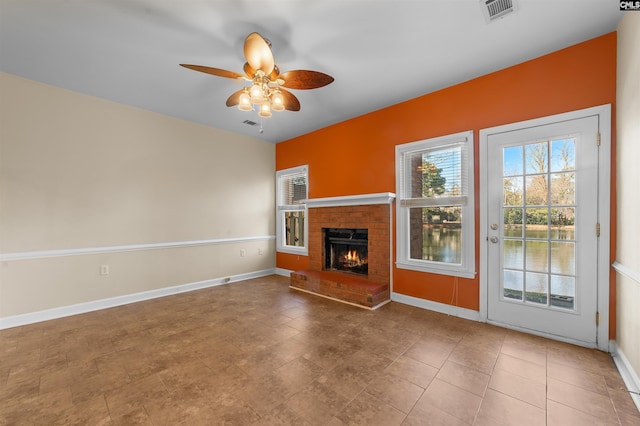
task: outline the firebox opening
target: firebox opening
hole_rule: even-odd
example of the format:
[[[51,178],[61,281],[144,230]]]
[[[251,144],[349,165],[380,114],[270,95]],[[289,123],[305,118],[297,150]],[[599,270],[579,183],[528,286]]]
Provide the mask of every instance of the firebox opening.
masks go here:
[[[323,228],[324,241],[325,261],[324,269],[344,272],[368,276],[368,229],[340,228]]]

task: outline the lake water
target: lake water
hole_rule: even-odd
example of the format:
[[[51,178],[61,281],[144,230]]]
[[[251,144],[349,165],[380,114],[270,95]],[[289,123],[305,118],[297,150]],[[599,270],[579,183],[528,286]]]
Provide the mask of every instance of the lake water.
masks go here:
[[[505,238],[503,242],[503,256],[505,296],[521,299],[523,290],[526,286],[525,296],[528,301],[545,304],[551,295],[551,305],[573,309],[576,292],[576,260],[575,256],[576,250],[574,227],[554,227],[548,230],[543,227],[528,227],[523,231],[521,227],[512,227],[505,230]]]
[[[576,271],[574,227],[554,227],[548,231],[544,228],[527,227],[524,237],[522,227],[512,227],[504,230],[503,250],[504,284],[505,288],[521,294],[526,282],[526,292],[546,294],[549,287],[551,295],[575,298],[575,279]],[[423,258],[427,260],[454,263],[461,263],[461,230],[454,228],[433,228],[424,232]]]
[[[444,227],[434,227],[424,230],[423,239],[423,259],[433,261],[457,264],[461,263],[461,253],[462,245],[460,228]]]

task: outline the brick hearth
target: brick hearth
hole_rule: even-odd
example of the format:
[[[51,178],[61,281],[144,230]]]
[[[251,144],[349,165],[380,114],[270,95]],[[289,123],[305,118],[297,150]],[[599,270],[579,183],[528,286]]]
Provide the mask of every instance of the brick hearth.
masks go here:
[[[346,205],[315,207],[310,203],[308,212],[309,234],[309,270],[296,271],[291,274],[291,287],[338,300],[373,309],[389,301],[390,293],[390,264],[391,260],[390,225],[390,203],[381,204]],[[351,274],[324,270],[325,258],[323,247],[323,228],[368,228],[368,277],[362,277]]]
[[[374,283],[366,279],[360,277],[332,271],[320,271],[304,270],[291,273],[291,287],[337,300],[369,308],[374,309],[389,301],[390,296],[389,285]]]

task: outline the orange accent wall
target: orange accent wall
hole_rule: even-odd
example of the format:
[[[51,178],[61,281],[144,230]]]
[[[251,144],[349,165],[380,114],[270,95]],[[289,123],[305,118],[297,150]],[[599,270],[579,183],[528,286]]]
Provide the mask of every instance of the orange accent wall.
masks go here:
[[[315,198],[385,192],[395,192],[395,145],[470,130],[474,131],[476,159],[476,229],[479,229],[479,180],[478,174],[479,133],[481,129],[606,104],[612,104],[612,155],[615,151],[616,33],[612,32],[590,40],[514,66],[389,107],[330,126],[276,145],[276,170],[309,164],[309,198]],[[475,310],[479,309],[479,279],[466,279],[402,270],[393,268],[394,292]],[[276,261],[279,268],[295,269],[304,262],[279,253]],[[611,281],[610,338],[615,338],[615,281]],[[615,260],[615,192],[612,190],[611,258]],[[480,271],[479,258],[479,243],[476,234],[476,269]],[[612,188],[615,188],[615,161],[612,161]]]
[[[308,256],[304,256],[286,253],[276,252],[276,267],[292,271],[300,270],[309,268],[309,260]]]

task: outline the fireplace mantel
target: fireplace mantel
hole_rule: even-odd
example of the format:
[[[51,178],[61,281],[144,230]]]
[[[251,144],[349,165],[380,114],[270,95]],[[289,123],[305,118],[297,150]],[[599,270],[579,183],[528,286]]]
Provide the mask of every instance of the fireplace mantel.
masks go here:
[[[332,207],[345,206],[371,205],[380,204],[391,204],[396,196],[394,193],[384,192],[385,193],[380,193],[357,195],[332,197],[308,199],[304,200],[304,202],[308,208]]]

